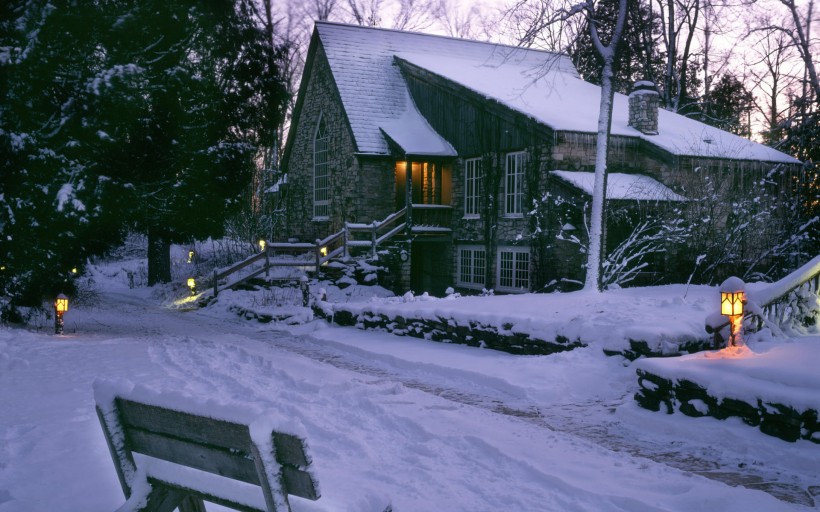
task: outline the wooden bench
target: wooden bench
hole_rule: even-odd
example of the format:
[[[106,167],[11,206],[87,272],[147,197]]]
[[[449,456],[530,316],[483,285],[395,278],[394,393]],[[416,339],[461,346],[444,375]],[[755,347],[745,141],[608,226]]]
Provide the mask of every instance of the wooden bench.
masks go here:
[[[311,463],[304,439],[292,434],[272,431],[261,436],[250,425],[139,402],[126,393],[100,392],[95,382],[96,407],[98,416],[127,501],[118,511],[170,512],[177,508],[182,512],[205,512],[204,500],[242,511],[277,512],[291,511],[288,494],[316,501],[320,496],[314,476],[308,470]],[[159,460],[136,458],[146,467],[138,467],[133,454],[142,454]]]

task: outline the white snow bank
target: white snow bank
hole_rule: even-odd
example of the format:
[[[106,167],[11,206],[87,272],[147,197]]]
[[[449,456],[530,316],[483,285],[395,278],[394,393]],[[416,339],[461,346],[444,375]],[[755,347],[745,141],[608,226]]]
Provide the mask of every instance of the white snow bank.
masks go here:
[[[768,402],[778,403],[793,407],[798,411],[810,409],[820,411],[820,335],[787,342],[769,343],[751,343],[747,346],[729,348],[719,351],[701,353],[666,359],[648,359],[637,361],[634,366],[666,378],[691,380],[706,388],[710,395],[720,398],[732,398],[755,404],[758,399]]]
[[[601,293],[578,292],[547,294],[527,294],[481,297],[467,297],[440,299],[429,297],[418,297],[411,301],[401,298],[390,300],[334,305],[337,310],[342,309],[356,314],[373,313],[393,318],[400,316],[407,319],[450,320],[460,326],[476,322],[495,327],[500,331],[527,334],[538,339],[553,340],[560,336],[605,348],[618,350],[626,348],[629,340],[643,340],[673,352],[677,351],[676,341],[702,339],[706,337],[703,322],[704,316],[712,311],[719,311],[719,294],[714,287],[703,286],[667,285],[665,286],[611,290]]]

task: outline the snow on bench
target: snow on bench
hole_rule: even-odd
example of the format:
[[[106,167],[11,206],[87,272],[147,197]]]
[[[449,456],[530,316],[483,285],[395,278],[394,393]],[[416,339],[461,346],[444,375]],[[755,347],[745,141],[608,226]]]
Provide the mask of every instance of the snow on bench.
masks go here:
[[[285,422],[249,409],[208,402],[199,403],[187,397],[137,388],[127,381],[96,381],[94,386],[97,413],[127,501],[117,512],[158,511],[205,512],[203,500],[239,510],[267,512],[286,512],[291,510],[288,494],[317,501],[320,493],[308,453],[302,425],[297,421]]]

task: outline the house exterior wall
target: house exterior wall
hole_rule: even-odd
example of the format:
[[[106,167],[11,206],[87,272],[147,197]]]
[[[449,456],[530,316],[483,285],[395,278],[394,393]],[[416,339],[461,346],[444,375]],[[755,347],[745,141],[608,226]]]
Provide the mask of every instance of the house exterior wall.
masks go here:
[[[551,170],[594,171],[596,139],[595,133],[556,132],[526,116],[481,97],[463,87],[401,61],[400,66],[416,106],[433,128],[453,145],[459,156],[452,163],[452,242],[448,257],[441,267],[450,269],[452,284],[458,288],[465,254],[479,263],[484,275],[463,288],[503,289],[499,281],[502,252],[508,263],[518,264],[520,258],[528,258],[528,288],[535,291],[561,278],[583,282],[585,259],[577,244],[556,238],[564,222],[553,200],[560,194],[580,205],[589,199],[548,174]],[[384,218],[395,211],[397,189],[395,164],[402,156],[359,155],[324,52],[317,42],[307,77],[301,91],[303,98],[294,125],[293,138],[285,166],[289,173],[288,235],[308,242],[342,229],[345,221],[367,223]],[[646,174],[681,194],[692,196],[692,182],[703,179],[695,169],[706,169],[710,173],[735,172],[729,188],[745,190],[744,180],[762,177],[773,165],[765,163],[677,157],[643,139],[614,135],[610,140],[608,167],[610,172]],[[328,220],[313,219],[313,138],[321,114],[329,130],[330,212]],[[527,158],[523,181],[523,214],[510,217],[504,214],[506,157],[513,152],[526,152]],[[465,217],[465,161],[480,157],[482,170],[479,216]],[[584,240],[583,221],[577,219],[575,235]]]
[[[337,91],[326,56],[321,44],[317,44],[315,50],[306,83],[302,84],[302,100],[298,111],[288,157],[284,165],[288,175],[288,202],[287,237],[310,242],[341,230],[345,222],[367,222],[384,216],[385,204],[392,201],[392,196],[385,198],[384,190],[392,191],[392,164],[388,161],[376,159],[362,160],[355,156],[356,148],[345,112]],[[315,219],[313,213],[313,161],[314,137],[321,116],[325,121],[329,136],[328,149],[329,185],[329,215],[327,219]]]

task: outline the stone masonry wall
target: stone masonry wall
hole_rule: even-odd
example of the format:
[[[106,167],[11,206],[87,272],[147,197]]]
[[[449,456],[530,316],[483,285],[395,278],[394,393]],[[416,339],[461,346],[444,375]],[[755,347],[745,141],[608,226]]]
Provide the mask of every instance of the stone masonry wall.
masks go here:
[[[295,127],[290,157],[285,166],[288,173],[288,236],[309,242],[340,230],[345,220],[356,220],[358,203],[363,200],[360,193],[362,170],[360,163],[354,156],[356,149],[323,48],[318,44],[308,82],[301,93],[305,99],[302,104]],[[330,210],[329,220],[313,220],[313,143],[320,116],[324,118],[329,134]]]

